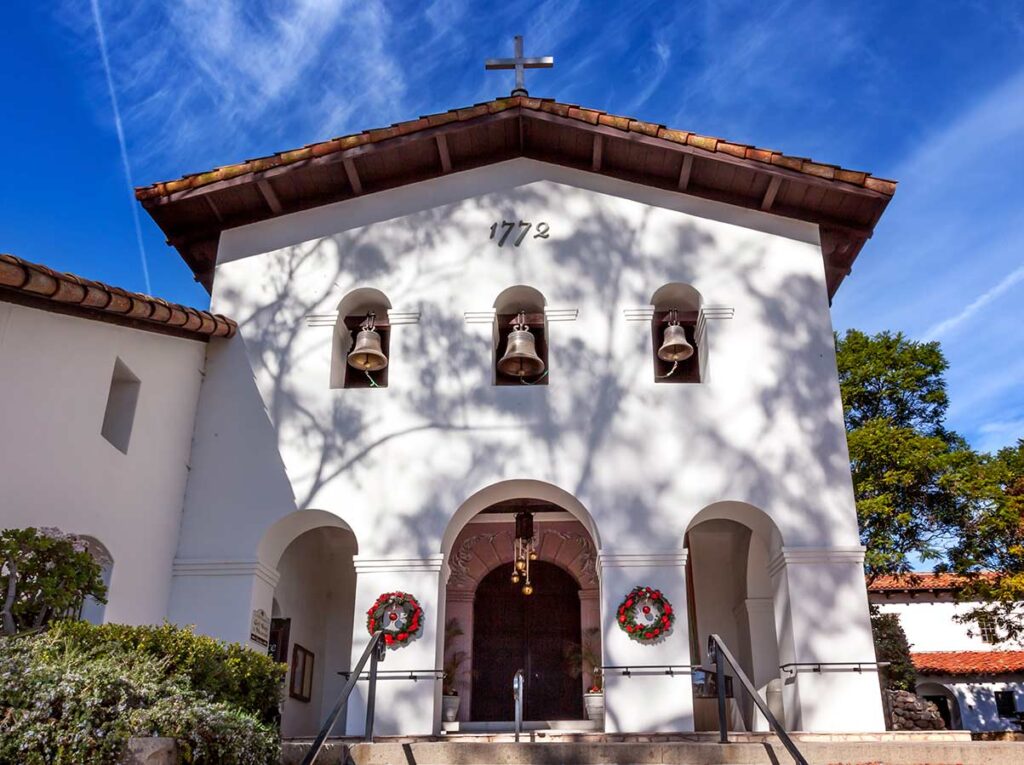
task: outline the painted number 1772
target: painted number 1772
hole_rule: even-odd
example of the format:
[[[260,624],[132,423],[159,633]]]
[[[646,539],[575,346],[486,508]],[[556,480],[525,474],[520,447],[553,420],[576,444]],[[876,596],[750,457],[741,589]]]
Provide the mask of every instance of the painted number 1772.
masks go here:
[[[490,240],[496,240],[498,247],[504,247],[507,242],[516,247],[520,246],[532,229],[534,233],[531,238],[536,239],[549,239],[549,225],[545,222],[538,222],[535,227],[531,222],[521,221],[503,221],[493,224],[490,228]],[[511,236],[515,230],[515,237]]]

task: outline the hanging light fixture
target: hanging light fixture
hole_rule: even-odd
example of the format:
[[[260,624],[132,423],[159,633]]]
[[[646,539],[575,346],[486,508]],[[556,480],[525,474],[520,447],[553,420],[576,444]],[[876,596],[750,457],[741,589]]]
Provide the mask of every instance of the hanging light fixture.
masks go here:
[[[515,521],[515,537],[513,547],[514,559],[513,570],[511,578],[512,583],[517,585],[522,582],[522,593],[527,596],[531,595],[534,591],[530,576],[530,562],[537,560],[538,555],[534,547],[533,515],[528,512],[521,512],[516,514]]]
[[[380,334],[375,331],[375,314],[370,311],[362,323],[351,352],[347,355],[347,364],[366,373],[384,369],[388,364],[387,356],[383,353]]]
[[[527,324],[525,311],[521,310],[518,314],[507,342],[506,351],[502,358],[498,361],[497,368],[503,374],[521,378],[530,377],[541,374],[545,369],[545,361],[537,354],[535,337],[530,331]]]

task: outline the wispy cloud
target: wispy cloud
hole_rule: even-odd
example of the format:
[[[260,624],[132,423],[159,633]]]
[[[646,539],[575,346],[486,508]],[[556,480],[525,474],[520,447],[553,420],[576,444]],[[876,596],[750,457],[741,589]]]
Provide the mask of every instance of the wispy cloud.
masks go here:
[[[146,291],[152,293],[147,257],[142,236],[138,207],[133,192],[134,187],[121,116],[116,93],[111,72],[99,0],[91,0],[91,10],[113,113],[115,127],[130,205]]]
[[[965,324],[980,311],[1019,282],[1024,281],[1024,266],[1021,266],[1008,274],[994,286],[981,294],[955,315],[937,322],[922,333],[922,340],[934,340],[940,338]]]

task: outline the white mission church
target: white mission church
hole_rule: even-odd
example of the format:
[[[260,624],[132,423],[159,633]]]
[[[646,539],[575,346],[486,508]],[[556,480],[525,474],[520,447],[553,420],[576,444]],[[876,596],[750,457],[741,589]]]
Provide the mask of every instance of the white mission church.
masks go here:
[[[191,624],[204,633],[273,653],[291,664],[282,724],[285,737],[315,734],[370,636],[369,618],[390,640],[377,697],[377,732],[414,734],[501,727],[513,718],[512,679],[524,670],[526,719],[554,726],[615,732],[686,731],[718,725],[703,675],[709,634],[718,634],[790,730],[856,732],[884,729],[835,359],[829,304],[895,191],[895,184],[857,171],[527,95],[521,88],[513,96],[327,141],[136,190],[141,203],[212,296],[209,314],[0,255],[0,526],[52,526],[86,535],[106,563],[110,603],[90,615],[110,622]],[[729,710],[732,730],[766,730],[766,721],[737,688]],[[603,666],[605,715],[585,718],[584,695],[595,683],[594,666]],[[336,732],[362,732],[364,683]],[[457,710],[442,701],[441,670],[456,667]]]

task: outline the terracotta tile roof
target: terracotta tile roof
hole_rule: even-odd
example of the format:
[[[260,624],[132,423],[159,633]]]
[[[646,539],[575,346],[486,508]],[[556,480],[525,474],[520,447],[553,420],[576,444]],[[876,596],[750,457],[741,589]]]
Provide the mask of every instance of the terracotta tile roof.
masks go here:
[[[54,270],[42,265],[29,262],[12,255],[0,253],[0,300],[30,305],[34,307],[132,326],[141,329],[205,340],[214,337],[231,337],[236,333],[237,323],[224,316],[172,303],[156,298]]]
[[[312,144],[300,148],[221,167],[205,172],[186,175],[177,180],[157,183],[136,189],[136,198],[141,201],[164,196],[252,173],[293,164],[410,134],[450,123],[466,121],[516,108],[529,111],[548,113],[571,120],[615,129],[625,134],[636,133],[707,151],[776,166],[807,175],[869,189],[891,197],[895,193],[896,181],[873,177],[869,173],[816,162],[810,159],[786,155],[780,152],[686,131],[667,128],[662,125],[546,99],[517,96],[496,100],[393,124],[389,127],[373,129]]]
[[[932,573],[909,573],[901,575],[889,575],[877,577],[868,587],[869,592],[892,592],[953,591],[967,583],[968,579],[960,575],[945,573],[940,574]],[[994,576],[994,574],[984,573],[979,576],[986,578]]]
[[[973,675],[982,675],[1024,673],[1024,651],[951,651],[947,652],[928,652],[912,653],[911,658],[918,672],[924,674]]]

